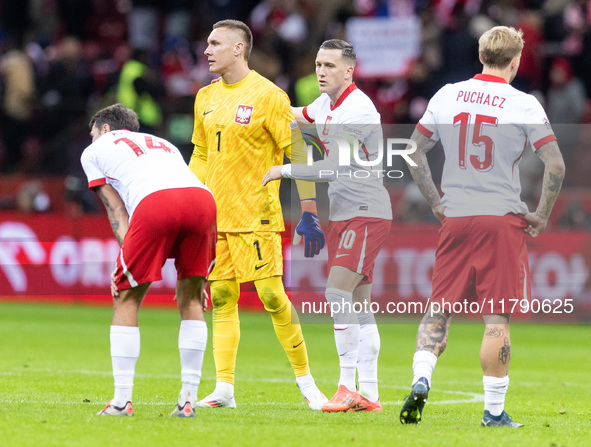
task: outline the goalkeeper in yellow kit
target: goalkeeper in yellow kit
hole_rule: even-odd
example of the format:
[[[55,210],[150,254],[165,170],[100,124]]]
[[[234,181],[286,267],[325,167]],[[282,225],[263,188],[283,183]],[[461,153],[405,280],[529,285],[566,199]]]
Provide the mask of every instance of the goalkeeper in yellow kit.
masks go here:
[[[192,142],[195,146],[189,167],[213,192],[217,206],[218,237],[216,249],[216,263],[209,277],[213,310],[213,351],[216,368],[216,389],[196,405],[204,407],[235,407],[234,392],[235,363],[240,336],[238,301],[241,282],[254,281],[259,297],[272,318],[276,334],[292,365],[299,388],[311,409],[320,410],[326,398],[317,387],[310,373],[306,347],[297,316],[283,288],[282,278],[283,274],[281,236],[284,226],[278,192],[280,183],[274,182],[265,187],[261,186],[261,180],[269,167],[282,163],[284,152],[291,157],[292,148],[297,147],[305,158],[305,145],[286,94],[271,82],[248,67],[248,59],[252,46],[252,33],[244,23],[234,20],[224,20],[214,24],[205,53],[208,59],[210,71],[222,77],[199,91],[195,103],[195,122]],[[316,255],[324,245],[324,237],[316,217],[315,186],[311,183],[297,183],[303,214],[296,231],[304,236],[307,258]]]

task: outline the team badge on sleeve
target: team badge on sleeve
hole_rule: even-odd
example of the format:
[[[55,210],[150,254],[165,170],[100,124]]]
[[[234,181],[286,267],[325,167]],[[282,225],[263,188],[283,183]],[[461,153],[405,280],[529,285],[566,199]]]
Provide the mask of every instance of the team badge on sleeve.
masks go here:
[[[251,119],[253,111],[253,106],[243,105],[238,105],[235,117],[235,122],[242,125],[246,125],[250,124]]]

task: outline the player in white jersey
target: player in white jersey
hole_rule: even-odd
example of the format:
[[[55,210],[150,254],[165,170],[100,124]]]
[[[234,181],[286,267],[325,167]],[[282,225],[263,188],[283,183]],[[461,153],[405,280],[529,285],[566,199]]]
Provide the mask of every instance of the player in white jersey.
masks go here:
[[[433,287],[430,306],[419,327],[413,365],[412,391],[405,400],[400,416],[401,423],[419,423],[431,384],[431,376],[438,358],[446,347],[449,323],[457,303],[471,312],[483,314],[485,329],[480,354],[481,365],[483,370],[484,406],[483,426],[502,426],[519,427],[504,410],[505,397],[509,382],[508,372],[511,355],[509,324],[511,312],[521,308],[522,300],[527,300],[531,292],[525,234],[535,237],[544,230],[563,181],[565,169],[563,159],[543,108],[533,96],[520,92],[509,85],[517,73],[523,44],[522,33],[513,28],[498,26],[484,33],[479,40],[479,53],[484,71],[470,80],[444,86],[431,100],[411,138],[417,143],[417,150],[411,157],[417,166],[410,166],[412,176],[438,219],[442,222],[433,274]],[[523,153],[530,146],[545,165],[541,197],[535,212],[530,212],[520,198],[519,163]],[[426,156],[437,140],[441,140],[445,155],[441,186],[443,193],[442,199],[432,179]]]
[[[168,141],[148,134],[138,133],[139,123],[136,113],[119,103],[98,111],[90,121],[92,144],[84,150],[81,160],[90,187],[96,191],[106,207],[111,226],[121,248],[112,277],[113,317],[110,333],[111,351],[115,391],[113,398],[98,415],[133,416],[132,395],[135,365],[139,356],[140,338],[138,323],[138,310],[151,282],[161,280],[161,270],[167,258],[174,258],[177,271],[176,300],[181,316],[178,344],[180,354],[182,388],[172,416],[193,417],[207,337],[207,328],[203,314],[207,297],[204,290],[207,276],[215,258],[216,224],[216,208],[212,193],[190,171],[178,149]]]
[[[266,175],[263,184],[283,177],[314,181],[329,181],[328,193],[330,205],[328,238],[329,272],[325,295],[333,311],[335,340],[340,362],[340,378],[337,392],[321,409],[328,412],[347,411],[382,411],[378,390],[377,367],[380,339],[374,316],[370,310],[374,262],[390,231],[392,213],[389,195],[383,184],[383,170],[369,164],[378,159],[383,142],[380,116],[371,100],[356,87],[352,79],[356,58],[353,46],[344,41],[333,39],[322,44],[316,58],[316,73],[322,95],[307,107],[294,109],[296,119],[302,123],[315,123],[319,137],[328,153],[323,160],[315,162],[310,166],[290,164],[272,167]],[[361,313],[352,311],[353,302],[364,303]],[[359,378],[359,392],[356,391],[356,372]]]

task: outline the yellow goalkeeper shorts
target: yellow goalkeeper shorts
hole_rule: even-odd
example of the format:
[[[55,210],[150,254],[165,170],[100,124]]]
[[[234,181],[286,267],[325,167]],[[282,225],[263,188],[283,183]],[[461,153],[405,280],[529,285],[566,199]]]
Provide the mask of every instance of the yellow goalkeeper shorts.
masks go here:
[[[266,278],[283,275],[283,263],[281,237],[279,232],[265,232],[231,233],[218,232],[216,250],[216,262],[213,270],[209,276],[209,280],[223,280],[235,278],[239,282],[247,282]]]

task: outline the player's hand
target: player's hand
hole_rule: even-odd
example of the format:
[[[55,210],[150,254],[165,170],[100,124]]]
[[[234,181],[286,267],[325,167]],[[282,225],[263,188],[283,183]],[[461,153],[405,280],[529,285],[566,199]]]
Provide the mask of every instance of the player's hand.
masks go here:
[[[116,284],[116,267],[111,274],[110,280],[111,279],[110,285],[111,289],[111,294],[113,298],[117,298],[119,295],[119,293]]]
[[[525,216],[526,222],[528,223],[528,227],[524,229],[525,233],[532,237],[536,237],[543,232],[547,225],[547,220],[542,218],[542,217],[535,213],[527,213]]]
[[[203,312],[207,311],[208,306],[208,302],[209,298],[207,291],[204,286],[202,293],[201,300],[203,311]]]
[[[298,245],[302,235],[304,239],[305,249],[304,253],[306,258],[310,258],[318,254],[325,244],[325,237],[320,226],[318,218],[314,212],[303,211],[301,219],[296,228],[296,234],[294,235],[293,244]]]
[[[262,182],[262,186],[266,186],[270,181],[277,180],[281,179],[282,177],[281,170],[282,172],[282,165],[277,165],[270,168],[265,175]]]
[[[432,211],[433,213],[437,219],[441,222],[445,219],[445,215],[444,212],[445,208],[441,205],[438,205],[434,207],[433,206]]]

